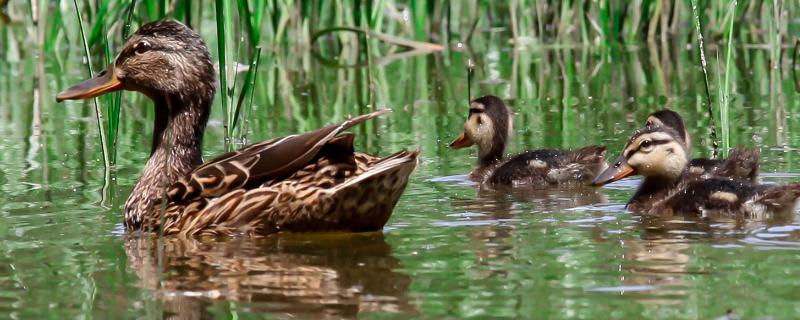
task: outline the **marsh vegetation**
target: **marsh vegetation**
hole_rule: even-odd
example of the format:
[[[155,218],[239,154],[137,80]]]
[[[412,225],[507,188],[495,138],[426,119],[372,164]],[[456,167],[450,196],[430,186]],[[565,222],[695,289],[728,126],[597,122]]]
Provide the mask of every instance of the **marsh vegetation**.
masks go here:
[[[474,186],[464,176],[474,164],[474,150],[449,151],[447,144],[461,131],[469,99],[491,93],[507,100],[516,113],[510,152],[539,147],[572,148],[590,144],[606,144],[613,155],[650,112],[667,107],[681,112],[694,139],[693,154],[712,156],[716,140],[722,153],[736,144],[760,148],[764,183],[799,182],[800,56],[800,4],[796,1],[438,1],[154,1],[0,1],[0,293],[0,313],[19,318],[62,317],[166,317],[170,315],[256,318],[265,313],[279,317],[454,317],[623,318],[630,317],[715,318],[730,310],[746,318],[789,317],[798,313],[795,294],[800,271],[796,250],[800,247],[800,225],[794,215],[761,220],[680,218],[644,220],[622,208],[637,182],[629,179],[602,189],[575,192],[530,190],[498,191]],[[86,102],[55,104],[55,93],[107,66],[130,33],[146,22],[169,18],[179,20],[200,32],[216,61],[220,86],[204,142],[206,157],[271,137],[309,130],[378,108],[392,108],[393,114],[356,129],[358,149],[381,154],[416,145],[423,151],[420,166],[383,233],[363,235],[283,236],[257,240],[154,240],[128,237],[121,230],[121,207],[148,156],[154,115],[150,101],[140,94],[127,92]]]

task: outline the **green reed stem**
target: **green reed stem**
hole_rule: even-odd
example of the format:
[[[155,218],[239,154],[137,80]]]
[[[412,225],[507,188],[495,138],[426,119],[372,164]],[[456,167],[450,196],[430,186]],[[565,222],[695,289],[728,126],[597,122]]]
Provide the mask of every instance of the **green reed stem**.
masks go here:
[[[107,112],[109,116],[107,119],[108,138],[109,150],[109,157],[111,165],[115,164],[116,158],[116,146],[119,118],[119,112],[121,100],[121,92],[113,92],[113,93],[105,95],[107,106]],[[104,48],[107,65],[113,64],[113,54],[110,47],[110,43],[106,36]],[[103,33],[108,34],[105,30]]]
[[[108,149],[107,140],[107,136],[104,125],[105,123],[97,98],[91,99],[93,100],[98,127],[100,135],[102,149],[103,163],[105,168],[110,168],[111,166]],[[94,75],[90,57],[91,57],[87,40],[83,25],[81,13],[78,5],[77,0],[73,0],[79,26],[82,41],[87,61],[87,68],[90,77]]]
[[[702,70],[703,70],[705,90],[706,94],[706,104],[709,117],[710,128],[711,130],[710,136],[712,144],[712,158],[717,158],[719,151],[719,141],[717,136],[715,119],[713,111],[708,78],[706,56],[705,58],[703,39],[699,13],[697,9],[697,0],[691,0],[692,7],[697,35]]]
[[[731,68],[733,63],[732,58],[732,50],[733,28],[735,20],[736,10],[738,1],[734,0],[729,10],[730,14],[730,20],[727,32],[727,43],[725,63],[725,79],[723,85],[723,91],[721,96],[720,117],[722,136],[723,152],[727,153],[727,152],[730,147],[730,131],[729,120],[730,98],[730,86],[731,88],[730,76],[732,71]]]
[[[467,103],[469,103],[472,99],[471,89],[472,87],[472,81],[474,74],[474,70],[475,66],[472,60],[473,59],[468,59],[467,62],[467,90],[468,96]]]
[[[257,73],[261,52],[261,47],[256,47],[247,73],[245,82],[240,93],[238,101],[233,115],[232,130],[236,128],[240,115],[245,98],[249,96],[249,103],[248,107],[252,109],[252,99]]]
[[[122,91],[111,93],[108,108],[109,116],[108,120],[109,140],[111,154],[110,159],[111,163],[115,165],[116,161],[118,142],[118,135],[122,95]],[[123,42],[127,39],[130,33],[132,17],[135,8],[136,0],[131,0],[127,10],[125,24],[123,25],[122,36]],[[110,49],[110,42],[107,37],[105,46],[107,59],[109,64],[114,63],[114,57]]]
[[[163,19],[166,16],[167,8],[169,5],[169,1],[167,0],[160,0],[158,4],[158,15],[159,19]]]
[[[798,56],[798,52],[800,52],[800,38],[798,38],[795,43],[793,57],[792,68],[792,72],[794,76],[795,84],[795,90],[800,93],[800,77],[798,77],[797,71],[798,69],[797,64]]]
[[[221,0],[216,0],[216,20],[218,43],[218,52],[220,87],[222,103],[223,113],[224,137],[226,148],[229,143],[230,136],[229,125],[229,110],[227,78],[227,68],[226,45],[227,41],[226,37],[227,33],[226,26],[227,25],[226,20],[230,18],[229,11],[229,1]]]

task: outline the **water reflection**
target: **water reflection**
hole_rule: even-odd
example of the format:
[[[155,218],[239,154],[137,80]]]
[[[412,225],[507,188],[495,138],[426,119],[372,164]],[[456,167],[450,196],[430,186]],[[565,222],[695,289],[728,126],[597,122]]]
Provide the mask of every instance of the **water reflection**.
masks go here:
[[[511,187],[505,186],[494,187],[483,185],[475,186],[476,195],[468,198],[452,198],[452,205],[457,211],[480,212],[496,219],[512,218],[521,204],[531,208],[531,212],[556,212],[577,207],[607,203],[607,197],[596,188],[587,187],[571,188],[544,188],[532,186]],[[452,180],[440,178],[435,181],[452,181]]]
[[[772,234],[781,234],[777,237],[790,238],[797,233],[797,228],[790,227],[794,219],[794,214],[769,216],[759,219],[736,219],[717,217],[676,216],[672,217],[652,217],[642,218],[636,226],[640,234],[639,239],[630,239],[619,242],[624,251],[620,265],[622,286],[593,288],[589,291],[625,293],[638,297],[633,300],[645,304],[679,304],[687,298],[697,275],[709,275],[717,271],[717,266],[693,263],[707,258],[705,252],[698,252],[691,244],[701,241],[722,248],[729,246],[737,247],[743,242],[757,243],[753,239],[774,229]]]
[[[139,277],[141,286],[154,292],[155,296],[163,302],[163,315],[189,319],[208,318],[207,309],[218,301],[235,301],[245,303],[248,312],[269,312],[281,317],[322,318],[350,318],[366,312],[416,313],[406,295],[411,278],[395,269],[400,268],[400,261],[392,256],[392,247],[385,242],[381,233],[360,234],[284,235],[260,239],[236,239],[221,241],[190,240],[172,238],[159,241],[151,238],[129,237],[124,240],[130,267]]]
[[[529,215],[549,214],[580,206],[607,203],[607,198],[595,188],[584,187],[574,188],[538,188],[533,186],[515,187],[492,187],[484,185],[475,185],[475,196],[467,198],[453,198],[450,202],[456,213],[447,216],[457,219],[438,224],[444,226],[473,226],[465,231],[467,237],[477,244],[474,254],[478,265],[485,266],[484,270],[476,270],[477,274],[483,278],[494,276],[507,277],[510,271],[499,266],[513,263],[513,253],[519,250],[519,244],[513,241],[515,230],[520,227],[519,223]]]

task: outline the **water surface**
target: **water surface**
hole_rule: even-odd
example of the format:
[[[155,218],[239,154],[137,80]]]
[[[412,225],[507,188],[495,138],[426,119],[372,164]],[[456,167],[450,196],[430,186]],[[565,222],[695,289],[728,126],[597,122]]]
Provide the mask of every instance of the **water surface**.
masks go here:
[[[55,92],[84,77],[77,48],[69,48],[65,61],[39,60],[32,55],[0,63],[0,271],[0,316],[12,318],[70,318],[89,315],[99,318],[180,317],[294,318],[520,317],[531,318],[715,318],[731,312],[746,318],[791,318],[800,312],[800,226],[795,215],[752,220],[708,220],[695,217],[644,219],[623,210],[638,181],[625,180],[603,188],[493,190],[470,183],[465,177],[475,161],[474,150],[451,151],[445,146],[459,133],[467,110],[466,59],[477,62],[473,95],[495,94],[509,100],[515,110],[515,136],[509,152],[542,147],[572,148],[590,144],[606,144],[615,158],[630,132],[641,125],[649,112],[664,107],[676,109],[686,117],[697,155],[710,155],[702,75],[691,50],[682,47],[576,48],[512,48],[500,33],[483,34],[470,51],[455,50],[394,60],[365,69],[332,68],[307,55],[265,54],[247,136],[250,142],[313,128],[376,108],[392,108],[393,113],[356,129],[360,149],[385,155],[402,148],[422,148],[421,163],[385,230],[367,234],[282,235],[258,239],[193,240],[140,238],[123,233],[121,207],[147,158],[153,113],[151,103],[134,93],[124,93],[117,167],[111,180],[105,177],[92,105],[87,102],[53,103]],[[797,151],[800,146],[800,104],[788,60],[770,69],[769,51],[737,48],[730,145],[758,146],[762,153],[762,180],[766,183],[800,182]],[[205,140],[206,156],[224,151],[220,111],[216,108]]]

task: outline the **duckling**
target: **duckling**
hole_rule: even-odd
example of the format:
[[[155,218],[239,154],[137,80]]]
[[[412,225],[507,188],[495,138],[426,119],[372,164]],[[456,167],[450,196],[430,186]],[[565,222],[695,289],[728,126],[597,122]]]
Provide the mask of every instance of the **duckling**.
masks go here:
[[[669,127],[658,125],[652,125],[636,131],[626,144],[622,153],[613,165],[595,178],[592,185],[599,186],[633,175],[643,175],[644,180],[637,191],[627,204],[627,208],[635,212],[653,215],[670,215],[676,213],[701,214],[705,216],[714,215],[732,215],[752,217],[758,217],[768,213],[784,213],[792,210],[800,193],[800,183],[780,186],[755,184],[749,181],[715,177],[702,177],[688,173],[689,158],[685,143],[679,132]]]
[[[464,126],[464,131],[449,145],[453,150],[478,145],[478,165],[470,174],[471,180],[491,185],[545,185],[588,184],[596,175],[607,167],[605,160],[606,148],[601,146],[589,146],[575,150],[542,149],[525,152],[504,161],[504,152],[507,142],[513,131],[512,112],[499,97],[489,95],[470,101],[468,117]]]
[[[688,165],[689,169],[688,172],[694,175],[710,177],[725,177],[746,180],[757,184],[760,164],[759,163],[760,153],[758,149],[752,149],[737,147],[730,150],[728,159],[718,159],[696,158],[692,159]],[[680,140],[682,140],[687,150],[691,150],[691,138],[685,126],[681,116],[676,112],[668,109],[664,109],[652,113],[648,117],[645,125],[648,127],[653,126],[660,126],[672,128],[678,133]]]

